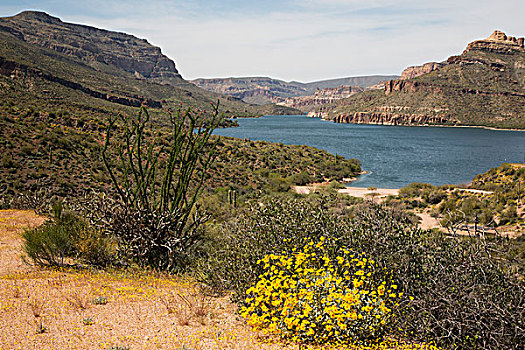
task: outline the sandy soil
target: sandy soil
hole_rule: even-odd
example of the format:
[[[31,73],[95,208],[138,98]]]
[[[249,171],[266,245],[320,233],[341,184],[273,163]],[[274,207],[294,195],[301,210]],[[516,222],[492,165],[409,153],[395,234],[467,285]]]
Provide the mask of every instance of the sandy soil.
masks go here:
[[[338,190],[339,193],[343,193],[352,196],[362,198],[378,199],[381,200],[389,196],[397,196],[399,193],[399,189],[391,189],[379,188],[372,190],[366,188],[352,187],[346,187],[348,188]]]
[[[374,190],[370,190],[366,188],[354,187],[347,187],[344,189],[339,189],[338,192],[350,195],[350,196],[362,198],[367,198],[379,201],[391,195],[398,195],[400,189],[390,189],[378,188]],[[293,188],[297,193],[304,194],[308,194],[321,188],[330,185],[329,181],[324,183],[317,183],[304,186],[294,186]]]
[[[415,214],[421,218],[421,222],[419,223],[419,227],[422,229],[426,230],[427,229],[438,228],[442,229],[437,219],[433,217],[428,213],[427,212],[423,212],[421,213],[417,213]]]
[[[20,235],[25,227],[31,227],[39,225],[44,222],[44,218],[36,216],[33,211],[0,210],[0,276],[6,275],[13,271],[18,271],[27,270],[28,266],[22,262],[21,247],[21,239]]]
[[[271,343],[268,337],[249,328],[238,316],[235,305],[230,302],[228,296],[217,298],[205,297],[194,283],[181,277],[135,270],[125,271],[107,271],[39,268],[25,264],[22,259],[21,240],[19,234],[24,228],[42,223],[44,219],[28,211],[0,211],[0,350],[91,349],[172,349],[211,350],[236,349],[240,350],[309,349],[321,349],[317,347],[300,347],[296,344]],[[415,345],[381,347],[381,349],[428,349]],[[348,349],[364,349],[356,346]]]
[[[190,349],[294,349],[298,347],[267,343],[268,339],[250,329],[238,318],[235,305],[230,302],[228,297],[206,299],[194,284],[180,277],[133,271],[120,271],[110,272],[66,269],[62,270],[41,268],[27,265],[22,259],[20,232],[27,227],[40,224],[45,220],[29,211],[0,211],[0,350],[21,349],[25,350],[62,349],[108,349],[118,346],[131,349]]]

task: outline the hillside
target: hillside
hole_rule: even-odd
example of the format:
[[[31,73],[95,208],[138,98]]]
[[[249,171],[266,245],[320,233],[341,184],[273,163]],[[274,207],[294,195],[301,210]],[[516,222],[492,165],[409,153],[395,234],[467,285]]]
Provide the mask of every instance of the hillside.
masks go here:
[[[401,79],[388,81],[383,90],[367,91],[334,103],[318,107],[311,115],[343,123],[402,125],[475,125],[504,128],[525,128],[525,53],[523,38],[510,37],[499,31],[495,31],[489,38],[470,43],[461,55],[450,57],[446,62],[426,64],[420,67],[409,67],[402,75]]]
[[[391,76],[376,75],[368,76],[352,77],[318,81],[307,83],[295,82],[286,82],[281,80],[264,77],[219,78],[211,79],[198,79],[191,81],[196,85],[206,90],[232,96],[241,99],[246,102],[258,104],[273,103],[282,103],[287,98],[313,95],[317,89],[332,88],[336,88],[342,86],[351,86],[363,89],[376,84],[382,81],[398,78],[398,76]]]
[[[313,95],[293,97],[289,97],[278,103],[280,105],[298,109],[305,113],[310,112],[319,106],[331,103],[351,96],[363,91],[365,90],[358,86],[343,86],[331,88],[322,88],[315,91]]]
[[[401,189],[399,193],[401,201],[409,208],[434,217],[440,225],[451,233],[474,234],[484,233],[503,236],[516,237],[522,236],[525,231],[525,204],[524,200],[525,192],[525,164],[514,164],[504,163],[498,167],[490,169],[484,173],[476,175],[469,185],[452,185],[434,186],[430,184],[413,183]]]
[[[234,98],[226,97],[200,89],[182,79],[173,61],[161,53],[160,48],[153,46],[146,41],[127,34],[114,32],[82,25],[66,23],[43,12],[26,11],[12,17],[0,18],[0,94],[3,102],[13,103],[20,109],[31,108],[43,114],[54,113],[58,110],[67,109],[73,117],[81,117],[87,114],[101,117],[105,114],[122,112],[133,113],[133,108],[145,103],[151,107],[161,109],[177,107],[180,103],[206,109],[210,103],[221,99],[222,111],[230,115],[243,116],[253,116],[267,114],[293,113],[295,111],[282,107],[267,106],[261,107],[247,104]]]
[[[264,114],[299,113],[293,109],[276,105],[256,106],[247,104],[237,99],[205,91],[183,80],[172,61],[144,40],[128,35],[63,22],[59,19],[40,12],[24,12],[16,16],[0,19],[0,150],[0,206],[16,194],[44,190],[55,195],[78,195],[91,190],[105,190],[110,182],[100,156],[108,118],[117,114],[135,116],[141,104],[146,104],[153,119],[152,132],[161,134],[166,132],[168,114],[165,110],[177,110],[181,104],[185,108],[192,106],[199,111],[210,110],[210,104],[220,99],[221,110],[227,116],[251,116]],[[352,160],[341,162],[343,168],[318,161],[330,159],[328,152],[269,144],[262,146],[242,140],[229,140],[222,143],[218,150],[218,162],[209,185],[242,188],[251,183],[262,189],[272,187],[268,175],[252,174],[255,168],[268,166],[278,181],[282,177],[288,187],[293,182],[292,175],[303,173],[314,179],[345,177],[359,171],[359,166]],[[240,153],[247,158],[237,160],[230,155]],[[221,125],[231,125],[230,119],[224,119]],[[294,163],[286,162],[296,152]],[[318,163],[310,165],[314,158]]]

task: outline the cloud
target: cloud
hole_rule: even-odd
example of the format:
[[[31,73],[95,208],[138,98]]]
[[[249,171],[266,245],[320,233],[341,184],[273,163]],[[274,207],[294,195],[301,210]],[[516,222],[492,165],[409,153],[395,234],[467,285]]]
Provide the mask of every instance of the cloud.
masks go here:
[[[189,1],[155,0],[146,2],[135,0],[69,2],[64,0],[23,1],[20,5],[13,0],[8,0],[0,6],[2,12],[18,7],[43,8],[67,21],[78,22],[112,30],[124,31],[143,38],[162,48],[164,53],[174,59],[183,76],[187,78],[266,75],[287,80],[307,81],[355,75],[378,74],[399,74],[406,66],[445,59],[451,55],[460,53],[469,41],[488,36],[495,28],[507,31],[509,35],[523,35],[522,15],[525,5],[511,0],[501,0],[496,7],[493,2],[469,0],[462,1],[388,0],[359,1],[355,0],[273,0],[261,1],[233,0],[213,1],[205,0]]]

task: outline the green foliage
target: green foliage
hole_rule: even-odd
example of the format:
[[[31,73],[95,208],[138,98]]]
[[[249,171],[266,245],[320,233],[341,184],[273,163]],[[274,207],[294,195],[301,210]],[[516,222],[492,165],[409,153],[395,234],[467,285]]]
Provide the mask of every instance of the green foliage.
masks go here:
[[[222,137],[217,146],[217,158],[215,163],[211,166],[209,171],[213,174],[207,182],[207,186],[212,188],[225,187],[247,192],[257,190],[268,192],[276,191],[287,192],[292,185],[302,185],[315,182],[322,182],[328,180],[341,180],[347,177],[353,177],[361,171],[361,165],[358,159],[347,159],[340,156],[335,156],[325,151],[306,146],[288,145],[259,141],[242,140],[228,137]]]
[[[326,198],[314,199],[310,201],[292,198],[271,197],[259,200],[249,206],[239,220],[228,222],[211,255],[206,274],[205,282],[212,284],[217,290],[230,290],[234,292],[234,299],[238,301],[244,298],[245,292],[248,288],[256,283],[258,276],[264,274],[264,269],[256,262],[265,256],[271,254],[280,254],[283,250],[290,251],[308,237],[315,239],[322,236],[329,237],[335,236],[338,226],[335,216],[329,215]]]
[[[109,235],[118,239],[121,252],[141,265],[170,270],[183,268],[188,262],[187,258],[195,252],[203,237],[202,225],[207,219],[194,209],[209,167],[214,158],[215,143],[210,143],[210,137],[219,120],[218,104],[210,119],[195,114],[191,108],[184,111],[179,110],[175,116],[170,114],[171,132],[160,140],[148,138],[150,117],[146,109],[141,109],[136,118],[121,117],[119,126],[122,140],[118,142],[113,137],[116,127],[117,119],[111,119],[107,131],[103,155],[104,162],[119,198],[115,206],[106,213],[108,224],[105,228]],[[118,161],[116,165],[110,160],[110,154],[118,153]],[[114,172],[117,165],[120,169],[121,174]]]
[[[65,266],[78,261],[97,266],[106,266],[115,262],[115,253],[113,244],[108,238],[103,236],[100,232],[91,227],[82,219],[76,216],[72,213],[64,209],[61,201],[57,201],[53,206],[53,219],[46,221],[43,225],[25,230],[22,234],[23,242],[23,249],[26,254],[35,264],[43,266]]]
[[[390,281],[381,281],[382,273],[378,271],[374,261],[342,249],[338,251],[324,248],[325,239],[322,235],[317,243],[310,239],[302,246],[279,255],[269,254],[258,262],[264,266],[264,274],[260,276],[256,284],[247,290],[241,314],[253,328],[262,329],[263,333],[273,333],[285,338],[300,342],[328,345],[370,343],[377,343],[382,340],[389,327],[391,318],[395,316],[396,298],[402,296],[396,293],[397,286]]]
[[[129,346],[119,345],[115,345],[108,349],[111,350],[130,350],[131,348]]]
[[[65,265],[65,259],[74,255],[75,252],[71,230],[67,225],[59,224],[49,221],[38,227],[26,230],[22,235],[24,242],[23,248],[28,257],[35,263],[39,265],[57,266],[61,266]]]
[[[97,305],[105,305],[109,302],[108,301],[107,297],[103,296],[98,296],[92,299],[92,304]]]
[[[523,215],[518,214],[518,208],[524,204],[525,182],[525,168],[520,164],[511,164],[505,163],[500,166],[476,176],[470,185],[446,186],[437,187],[429,184],[413,183],[399,190],[401,201],[411,208],[432,206],[433,216],[439,217],[442,225],[454,232],[464,224],[479,224],[489,228],[498,226],[519,224],[523,222]]]
[[[401,214],[371,203],[357,205],[350,218],[338,217],[325,207],[322,200],[278,199],[272,197],[272,201],[260,200],[234,223],[229,224],[218,244],[217,252],[208,260],[210,267],[205,279],[216,286],[233,290],[235,300],[243,300],[245,291],[252,286],[267,272],[257,261],[267,256],[287,254],[307,239],[311,239],[315,243],[325,236],[328,255],[345,249],[355,255],[364,255],[374,260],[378,271],[386,271],[373,281],[394,280],[404,297],[399,300],[401,312],[392,324],[397,329],[401,329],[399,336],[413,338],[424,342],[434,340],[441,346],[452,349],[519,349],[518,344],[524,344],[525,284],[513,275],[511,264],[501,258],[510,253],[506,241],[463,238],[452,238],[436,233],[418,230]]]

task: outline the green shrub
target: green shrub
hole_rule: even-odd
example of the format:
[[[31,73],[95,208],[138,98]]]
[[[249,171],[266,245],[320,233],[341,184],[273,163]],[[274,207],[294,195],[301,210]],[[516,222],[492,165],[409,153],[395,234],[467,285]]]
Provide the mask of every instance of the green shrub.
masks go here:
[[[74,255],[75,251],[74,245],[74,241],[71,230],[65,225],[60,225],[53,221],[49,221],[35,228],[25,230],[22,235],[24,241],[23,246],[24,251],[29,258],[35,263],[39,265],[57,266],[61,266],[65,265],[65,259]]]
[[[336,252],[328,251],[324,246],[326,240],[321,236],[319,241],[308,240],[302,247],[277,255],[267,255],[259,262],[265,270],[255,285],[247,290],[241,314],[253,328],[262,329],[263,333],[272,333],[291,340],[308,343],[328,345],[370,343],[376,343],[382,340],[390,325],[390,321],[394,316],[398,297],[403,296],[396,292],[397,286],[389,280],[381,280],[383,276],[376,278],[378,271],[374,261],[352,253],[345,249]]]
[[[53,219],[47,220],[43,225],[33,228],[25,230],[22,235],[24,252],[35,264],[43,266],[61,266],[68,265],[75,262],[81,262],[97,266],[107,266],[115,261],[115,253],[114,246],[109,238],[105,237],[98,231],[88,225],[83,219],[64,209],[61,200],[53,205],[53,211],[54,215]]]
[[[153,138],[150,117],[146,108],[142,106],[136,118],[121,117],[109,121],[102,156],[107,171],[112,181],[118,200],[103,213],[106,224],[103,228],[108,235],[117,239],[119,251],[125,256],[144,266],[168,270],[183,269],[188,263],[190,256],[195,255],[203,239],[203,224],[209,218],[196,210],[196,204],[209,168],[214,158],[216,143],[210,141],[211,134],[221,119],[216,105],[210,119],[196,112],[192,109],[180,110],[174,115],[170,114],[168,119],[170,132],[158,138]],[[111,154],[117,154],[116,160],[117,166],[111,158]],[[122,172],[117,174],[116,167]]]
[[[249,206],[239,220],[230,222],[225,225],[222,235],[211,254],[204,281],[212,285],[218,290],[230,290],[234,292],[233,297],[237,301],[243,299],[246,290],[257,282],[258,276],[264,274],[264,269],[256,262],[270,254],[280,254],[283,250],[290,251],[307,237],[317,239],[323,236],[328,239],[337,234],[337,229],[341,226],[337,221],[337,217],[329,212],[327,204],[327,198],[323,196],[309,200],[302,200],[298,198],[280,197],[275,196],[257,200]]]
[[[236,222],[230,224],[224,232],[218,248],[209,261],[210,266],[206,278],[211,284],[234,291],[233,298],[239,301],[244,300],[246,290],[257,282],[267,272],[257,261],[267,256],[288,254],[308,238],[315,243],[325,236],[327,253],[336,258],[335,253],[345,249],[353,254],[364,255],[374,260],[378,270],[390,273],[404,297],[399,300],[400,313],[392,322],[396,329],[400,329],[398,337],[409,337],[424,342],[435,341],[442,347],[453,349],[519,349],[525,342],[525,283],[506,271],[512,271],[510,264],[503,259],[508,249],[505,241],[470,238],[452,238],[439,233],[417,230],[403,214],[372,203],[357,205],[350,218],[338,217],[327,208],[322,199],[309,200],[273,198],[269,201],[260,199]],[[375,281],[387,280],[388,275],[378,274]]]

